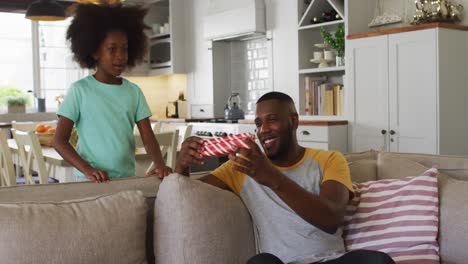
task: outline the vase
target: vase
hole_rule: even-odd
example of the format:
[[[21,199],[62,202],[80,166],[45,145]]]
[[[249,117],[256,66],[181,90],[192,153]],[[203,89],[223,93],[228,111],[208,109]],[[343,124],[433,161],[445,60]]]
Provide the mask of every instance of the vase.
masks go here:
[[[336,66],[344,66],[345,61],[344,60],[344,56],[336,56]]]
[[[8,105],[8,113],[25,113],[26,108],[25,105]]]

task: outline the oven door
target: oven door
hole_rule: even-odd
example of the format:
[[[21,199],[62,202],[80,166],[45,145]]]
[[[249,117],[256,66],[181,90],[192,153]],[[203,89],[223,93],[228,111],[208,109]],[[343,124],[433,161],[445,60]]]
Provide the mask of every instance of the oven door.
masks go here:
[[[170,38],[166,38],[162,39],[156,39],[151,41],[150,50],[150,63],[151,69],[157,69],[171,67],[171,43]]]

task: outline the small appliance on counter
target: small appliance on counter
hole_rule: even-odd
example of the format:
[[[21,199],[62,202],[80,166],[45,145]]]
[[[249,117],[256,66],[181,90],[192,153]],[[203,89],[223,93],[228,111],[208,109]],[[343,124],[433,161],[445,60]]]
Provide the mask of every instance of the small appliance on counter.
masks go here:
[[[166,107],[166,117],[169,118],[178,118],[178,101],[177,101],[168,102],[168,103]]]
[[[244,113],[242,109],[240,109],[241,105],[241,101],[239,93],[235,92],[232,92],[232,93],[228,99],[228,101],[224,111],[225,113],[225,119],[228,120],[236,121],[240,119],[244,119]]]

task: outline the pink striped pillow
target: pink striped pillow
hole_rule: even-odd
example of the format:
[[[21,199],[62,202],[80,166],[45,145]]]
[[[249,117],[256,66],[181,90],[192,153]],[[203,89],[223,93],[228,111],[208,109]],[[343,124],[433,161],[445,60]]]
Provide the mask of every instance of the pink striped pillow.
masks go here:
[[[380,180],[354,184],[355,196],[347,207],[343,235],[347,251],[360,249],[377,250],[389,254],[397,264],[421,263],[428,264],[439,263],[439,246],[437,241],[439,209],[437,178],[438,171],[435,167],[424,172],[421,176],[407,177],[400,179]]]

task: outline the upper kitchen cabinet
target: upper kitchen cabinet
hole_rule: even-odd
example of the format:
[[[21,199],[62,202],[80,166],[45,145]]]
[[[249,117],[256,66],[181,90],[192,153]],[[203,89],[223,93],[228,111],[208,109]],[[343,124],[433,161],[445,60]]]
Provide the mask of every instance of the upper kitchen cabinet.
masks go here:
[[[357,152],[372,149],[397,152],[468,155],[468,107],[466,103],[468,96],[468,78],[465,72],[468,65],[468,27],[434,23],[392,30],[371,33],[372,37],[362,34],[351,35],[347,43],[347,87],[350,109],[349,119],[351,126],[352,151]]]
[[[148,51],[143,62],[132,69],[125,75],[142,76],[148,76],[185,73],[185,31],[184,0],[151,0],[147,1],[139,0],[133,0],[124,2],[130,5],[135,4],[142,5],[149,10],[145,18],[145,22],[150,28],[147,32],[149,41],[148,46]]]

